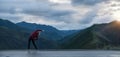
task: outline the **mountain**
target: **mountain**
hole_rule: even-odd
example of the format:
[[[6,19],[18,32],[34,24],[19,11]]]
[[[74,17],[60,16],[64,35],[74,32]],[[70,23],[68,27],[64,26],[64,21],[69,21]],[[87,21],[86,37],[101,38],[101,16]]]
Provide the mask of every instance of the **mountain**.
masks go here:
[[[26,33],[19,32],[12,30],[11,30],[6,27],[1,27],[0,25],[0,49],[4,49],[2,50],[7,49],[25,49],[27,41],[26,43],[27,38],[26,40],[26,36],[23,35]]]
[[[90,27],[80,31],[81,32],[78,32],[75,34],[67,36],[67,38],[68,40],[62,44],[63,47],[61,48],[70,49],[104,49],[111,48],[111,49],[115,47],[119,47],[120,43],[120,34],[119,36],[120,32],[120,22],[116,21],[112,21],[114,22],[101,24],[96,24]]]
[[[5,49],[26,49],[27,47],[28,39],[31,33],[32,32],[36,29],[42,29],[46,31],[42,33],[40,38],[39,38],[37,42],[36,42],[39,47],[39,49],[56,49],[60,48],[60,44],[59,43],[61,42],[58,42],[59,40],[64,38],[63,34],[62,36],[63,32],[62,30],[62,32],[51,26],[45,25],[41,25],[33,23],[28,23],[24,22],[18,23],[16,24],[11,22],[7,20],[0,19],[0,49],[4,50]],[[64,33],[65,35],[65,30]],[[68,35],[67,32],[66,34]]]
[[[7,20],[0,19],[0,26],[3,27],[7,27],[9,29],[18,31],[27,32],[30,30],[22,27],[19,27],[19,26]]]
[[[65,37],[69,35],[73,34],[81,30],[60,30],[62,34],[61,35]]]
[[[119,44],[120,46],[120,22],[118,21],[114,21],[109,23],[99,24],[95,24],[92,26],[82,30],[58,30],[55,28],[51,26],[47,25],[43,25],[32,23],[21,22],[16,24],[13,23],[7,20],[4,20],[0,19],[0,50],[11,49],[26,49],[27,47],[28,38],[29,38],[31,32],[32,32],[36,29],[41,29],[46,31],[42,33],[40,38],[36,42],[40,50],[41,49],[120,49]]]
[[[27,29],[22,28],[11,22],[7,20],[4,20],[0,19],[0,49],[25,49],[25,48],[27,44],[26,45],[27,41],[26,41],[28,37],[28,34],[25,30]]]
[[[27,45],[29,36],[30,36],[30,31],[32,31],[26,28],[21,27],[7,20],[0,19],[0,50],[11,49],[27,49]],[[41,38],[36,41],[38,42],[36,42],[39,47],[39,49],[50,49],[57,48],[55,49],[59,48],[57,43],[54,41],[47,39],[46,39],[42,37]]]
[[[36,30],[37,29],[41,29],[45,31],[41,33],[41,37],[51,40],[59,40],[63,38],[62,34],[61,36],[62,33],[60,31],[53,27],[48,25],[43,25],[32,23],[21,22],[16,24],[18,25],[18,26],[26,28],[31,30],[32,31]]]

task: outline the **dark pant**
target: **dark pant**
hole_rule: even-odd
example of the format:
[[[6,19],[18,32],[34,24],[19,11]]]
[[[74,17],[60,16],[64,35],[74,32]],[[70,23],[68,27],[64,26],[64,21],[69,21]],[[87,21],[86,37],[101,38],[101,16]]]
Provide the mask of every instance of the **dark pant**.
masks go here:
[[[35,40],[33,39],[29,39],[28,42],[28,49],[30,49],[30,43],[32,40],[33,46],[36,48],[34,49],[38,49],[35,43]]]

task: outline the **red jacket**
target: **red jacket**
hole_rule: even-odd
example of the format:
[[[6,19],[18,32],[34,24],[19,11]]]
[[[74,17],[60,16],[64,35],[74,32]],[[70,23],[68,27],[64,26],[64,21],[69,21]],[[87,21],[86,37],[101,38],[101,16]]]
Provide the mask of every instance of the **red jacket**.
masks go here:
[[[35,31],[30,35],[30,39],[37,40],[39,35],[39,32],[43,31],[41,30],[37,30]]]

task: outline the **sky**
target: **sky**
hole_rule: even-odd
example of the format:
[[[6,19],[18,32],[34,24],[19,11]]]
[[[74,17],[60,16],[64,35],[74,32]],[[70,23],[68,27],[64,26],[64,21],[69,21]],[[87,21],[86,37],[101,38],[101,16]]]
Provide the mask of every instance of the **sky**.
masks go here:
[[[119,20],[120,18],[120,0],[0,0],[0,18],[7,20],[9,20],[15,23],[21,22],[23,21],[31,23],[43,24],[50,25],[57,28],[57,29],[62,30],[68,30],[83,29],[88,27],[94,24],[98,24],[111,22],[111,21],[115,20]]]

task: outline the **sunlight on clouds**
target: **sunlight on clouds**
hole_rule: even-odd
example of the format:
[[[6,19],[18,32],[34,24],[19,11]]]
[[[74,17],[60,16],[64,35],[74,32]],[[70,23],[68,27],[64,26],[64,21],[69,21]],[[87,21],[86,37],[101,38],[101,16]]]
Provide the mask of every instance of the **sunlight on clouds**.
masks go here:
[[[112,13],[111,16],[114,20],[116,20],[120,21],[120,2],[117,2],[113,1],[112,3],[112,7],[109,9],[111,9],[110,12]]]
[[[119,10],[115,12],[114,11],[112,16],[113,18],[114,19],[120,21],[120,10]]]
[[[71,0],[49,0],[50,2],[55,3],[61,4],[68,3],[68,4],[71,3]]]
[[[99,6],[99,12],[98,10],[97,15],[94,22],[96,23],[100,23],[98,24],[103,23],[108,23],[115,20],[119,20],[120,19],[119,14],[120,16],[120,6],[119,5],[120,3],[115,1],[116,0],[113,0],[109,1],[109,3],[102,3],[97,5],[98,8]],[[93,24],[94,24],[94,23],[93,22]]]

